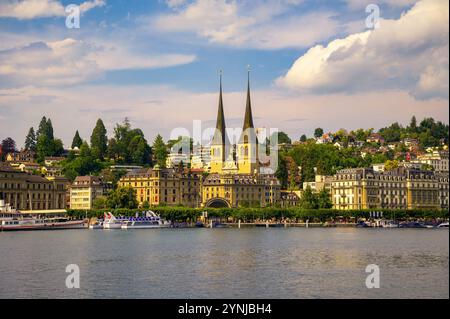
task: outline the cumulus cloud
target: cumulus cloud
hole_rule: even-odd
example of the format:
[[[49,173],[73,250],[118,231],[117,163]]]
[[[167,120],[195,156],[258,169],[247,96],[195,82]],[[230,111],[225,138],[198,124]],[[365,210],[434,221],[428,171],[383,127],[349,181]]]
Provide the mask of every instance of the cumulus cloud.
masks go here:
[[[158,55],[139,55],[130,53],[125,47],[105,43],[99,44],[68,38],[61,41],[45,42],[35,42],[25,46],[0,51],[0,75],[8,79],[8,85],[23,85],[39,83],[41,85],[62,85],[75,84],[94,79],[100,76],[106,71],[128,69],[144,69],[166,67],[189,63],[195,60],[195,56],[174,54]]]
[[[422,0],[417,3],[397,20],[380,20],[381,27],[377,29],[350,35],[345,38],[332,41],[325,46],[319,45],[313,47],[297,60],[285,75],[275,81],[278,85],[304,92],[311,92],[320,93],[346,91],[350,92],[386,89],[400,89],[407,90],[417,98],[443,97],[448,98],[449,74],[449,4],[447,0]]]
[[[185,128],[192,132],[193,119],[201,120],[203,129],[214,127],[216,119],[218,92],[191,92],[171,87],[150,85],[129,85],[125,86],[105,85],[88,86],[83,85],[67,87],[41,87],[31,86],[9,89],[0,89],[0,136],[11,136],[18,142],[22,142],[30,126],[37,124],[43,115],[50,115],[57,135],[69,146],[77,129],[83,138],[89,137],[95,124],[95,119],[101,117],[104,121],[109,133],[112,134],[115,123],[122,122],[125,117],[129,118],[134,126],[141,127],[150,142],[159,132],[167,139],[172,129],[179,127]],[[407,124],[414,114],[419,119],[430,117],[447,122],[449,111],[446,100],[415,100],[408,93],[398,91],[359,93],[351,96],[342,94],[287,96],[276,90],[270,90],[253,90],[252,95],[253,109],[256,127],[277,128],[288,133],[292,138],[297,139],[303,134],[311,136],[317,126],[333,131],[343,127],[350,129],[375,127],[379,128],[396,121]],[[231,128],[241,128],[245,109],[245,88],[241,91],[225,92],[224,103],[227,126]],[[80,118],[87,119],[82,121],[73,121]],[[296,119],[299,121],[286,121],[286,119]]]
[[[168,6],[174,10],[172,13],[157,16],[151,23],[158,31],[167,32],[192,33],[201,38],[207,39],[210,43],[214,43],[237,47],[245,47],[265,49],[277,49],[289,47],[306,47],[328,38],[337,32],[339,26],[332,12],[316,12],[300,15],[289,14],[290,7],[300,5],[303,0],[254,1],[250,3],[234,1],[218,0],[196,0],[187,4],[183,1],[167,1]]]
[[[8,17],[20,19],[29,19],[49,17],[60,16],[64,16],[66,15],[64,6],[57,0],[7,0],[7,1],[0,3],[0,17]],[[86,1],[80,4],[80,12],[86,12],[96,7],[101,7],[106,4],[106,0],[94,0],[90,1]]]

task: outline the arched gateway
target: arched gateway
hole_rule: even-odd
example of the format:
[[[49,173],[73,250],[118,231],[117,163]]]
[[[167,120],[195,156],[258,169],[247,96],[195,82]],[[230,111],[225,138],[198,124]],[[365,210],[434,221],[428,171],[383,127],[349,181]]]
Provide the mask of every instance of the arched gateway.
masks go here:
[[[230,208],[231,206],[231,205],[226,199],[222,198],[212,198],[206,202],[205,207],[218,208]]]

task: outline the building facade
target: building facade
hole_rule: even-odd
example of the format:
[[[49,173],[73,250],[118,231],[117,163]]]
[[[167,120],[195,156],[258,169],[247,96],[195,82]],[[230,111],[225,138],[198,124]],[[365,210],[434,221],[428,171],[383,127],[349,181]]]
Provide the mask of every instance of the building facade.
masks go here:
[[[105,196],[107,194],[108,188],[106,184],[104,184],[100,178],[96,176],[79,176],[75,178],[75,179],[70,188],[70,208],[77,210],[88,210],[93,208],[93,201],[97,198],[101,196]]]
[[[447,151],[435,151],[433,152],[418,156],[416,160],[414,162],[422,164],[426,164],[431,166],[435,172],[449,172],[449,152]]]
[[[180,170],[169,168],[160,169],[157,165],[151,169],[141,169],[130,172],[121,178],[118,184],[119,187],[131,187],[136,190],[137,201],[140,205],[147,203],[151,206],[163,205],[172,206],[176,206],[199,207],[201,200],[201,173],[194,173],[189,170]]]
[[[313,192],[317,192],[317,193],[325,189],[326,190],[331,194],[331,190],[332,186],[333,176],[321,175],[315,175],[315,181],[313,182],[304,182],[303,185],[303,190],[306,190],[309,186]]]
[[[378,208],[395,209],[436,209],[445,208],[445,202],[448,206],[448,185],[444,186],[444,181],[448,179],[448,175],[440,178],[432,171],[426,171],[401,167],[396,169],[382,172],[376,171],[372,168],[367,168],[345,169],[337,172],[333,179],[332,186],[332,200],[334,209],[374,209]]]
[[[68,183],[67,179],[63,177],[59,177],[45,178],[37,175],[33,175],[6,167],[0,167],[0,198],[13,207],[18,210],[25,211],[30,211],[61,210],[66,208],[66,191]]]
[[[255,174],[210,174],[204,181],[202,186],[203,202],[204,206],[211,207],[261,206],[262,207],[273,205],[280,202],[281,197],[280,194],[281,186],[277,179]]]

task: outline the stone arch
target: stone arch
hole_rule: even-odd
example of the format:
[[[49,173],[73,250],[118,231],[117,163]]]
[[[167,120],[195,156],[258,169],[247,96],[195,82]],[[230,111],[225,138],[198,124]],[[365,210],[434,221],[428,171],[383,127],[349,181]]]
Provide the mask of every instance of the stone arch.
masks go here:
[[[212,198],[207,201],[205,205],[205,207],[218,208],[231,208],[231,205],[227,199],[221,198],[215,197],[217,198]]]

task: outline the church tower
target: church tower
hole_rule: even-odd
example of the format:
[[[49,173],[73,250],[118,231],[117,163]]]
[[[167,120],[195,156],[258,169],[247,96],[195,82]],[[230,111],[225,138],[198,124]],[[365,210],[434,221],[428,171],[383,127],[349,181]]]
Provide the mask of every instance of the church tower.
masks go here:
[[[238,166],[238,170],[239,174],[250,174],[259,173],[258,143],[255,128],[254,128],[251,104],[250,83],[250,70],[249,68],[248,75],[247,100],[243,127],[243,131],[240,138],[238,142],[237,150]]]
[[[217,118],[216,127],[213,138],[211,144],[211,166],[210,173],[216,173],[221,174],[223,170],[223,166],[226,159],[226,153],[230,148],[230,144],[226,132],[226,128],[225,121],[223,104],[222,87],[222,72],[220,72],[220,90],[218,111]]]

